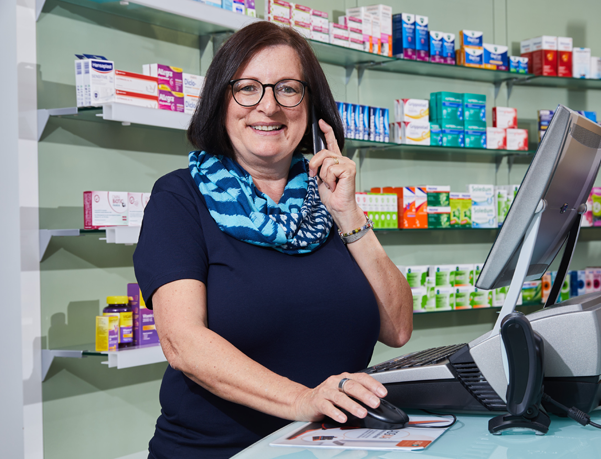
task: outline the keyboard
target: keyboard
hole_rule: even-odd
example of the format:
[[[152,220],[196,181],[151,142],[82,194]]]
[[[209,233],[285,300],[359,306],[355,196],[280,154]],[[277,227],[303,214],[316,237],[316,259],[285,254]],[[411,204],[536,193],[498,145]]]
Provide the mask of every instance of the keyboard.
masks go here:
[[[432,348],[404,355],[376,365],[363,370],[366,374],[372,374],[401,369],[421,367],[440,363],[446,360],[457,351],[467,344],[457,344]]]

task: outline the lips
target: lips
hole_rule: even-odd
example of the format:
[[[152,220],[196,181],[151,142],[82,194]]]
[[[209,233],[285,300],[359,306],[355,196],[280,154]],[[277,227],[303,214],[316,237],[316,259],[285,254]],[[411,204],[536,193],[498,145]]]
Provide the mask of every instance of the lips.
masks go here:
[[[283,129],[284,125],[279,124],[277,125],[255,125],[249,126],[254,130],[265,132],[277,131]]]

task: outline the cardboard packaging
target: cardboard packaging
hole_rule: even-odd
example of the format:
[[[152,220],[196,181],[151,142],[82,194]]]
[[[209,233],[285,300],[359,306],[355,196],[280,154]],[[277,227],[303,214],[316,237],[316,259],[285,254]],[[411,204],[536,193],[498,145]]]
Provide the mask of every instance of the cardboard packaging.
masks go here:
[[[486,128],[486,140],[487,142],[486,149],[507,150],[506,137],[506,129],[500,128]]]
[[[329,24],[328,13],[314,9],[311,9],[311,23],[312,27],[318,27],[329,30]]]
[[[465,129],[464,136],[465,148],[483,149],[487,149],[487,141],[486,132],[487,134],[486,128],[481,128],[477,129]]]
[[[180,68],[154,63],[156,64],[147,64],[143,65],[143,74],[157,78],[157,83],[160,89],[162,88],[177,93],[182,93],[183,89],[183,70]]]
[[[528,151],[528,130],[524,129],[507,129],[507,150],[521,150]]]
[[[528,59],[528,73],[533,73],[533,69],[532,50],[532,39],[529,39],[521,41],[520,46],[520,53],[521,57]]]
[[[358,7],[354,8],[350,8],[346,10],[346,17],[354,17],[362,20],[363,46],[363,50],[367,52],[374,52],[374,46],[379,46],[379,37],[374,39],[372,32],[372,16],[366,12],[365,7]]]
[[[442,130],[440,126],[440,124],[432,122],[430,124],[430,145],[433,146],[443,146],[443,141]]]
[[[183,73],[183,83],[184,105],[184,112],[191,115],[195,112],[202,90],[204,83],[204,77],[197,75],[187,73]]]
[[[472,227],[471,214],[471,209],[472,205],[471,196],[469,193],[450,193],[451,221],[450,220],[451,227]]]
[[[430,31],[429,35],[430,37],[429,45],[430,61],[436,63],[445,63],[445,60],[443,56],[443,33],[436,31]]]
[[[408,283],[411,288],[425,288],[429,270],[429,266],[405,266],[403,272],[406,278]]]
[[[430,54],[429,50],[430,38],[428,28],[429,20],[427,16],[415,15],[415,22],[416,26],[415,29],[416,59],[419,61],[426,61],[426,62],[430,60]]]
[[[486,131],[486,95],[481,94],[463,93],[463,106],[464,128],[466,130],[473,130]],[[467,138],[466,140],[466,146],[467,144]]]
[[[430,123],[426,120],[417,120],[419,121],[403,122],[394,122],[395,132],[395,142],[403,144],[414,145],[430,145]]]
[[[392,6],[381,4],[374,5],[366,6],[365,11],[372,16],[372,19],[379,21],[380,29],[380,55],[393,56],[393,42],[392,37],[393,33],[392,16]]]
[[[511,73],[528,74],[528,58],[526,57],[509,56],[509,72]]]
[[[457,65],[468,67],[477,68],[483,68],[484,60],[484,52],[483,48],[470,48],[464,47],[456,50],[456,55]]]
[[[107,60],[102,56],[85,55],[76,55],[80,61],[80,65],[75,64],[76,74],[76,93],[78,106],[98,106],[113,101],[115,88],[114,84],[115,73],[114,62]]]
[[[128,192],[86,191],[83,193],[84,207],[84,229],[98,229],[103,227],[120,226],[128,226]]]
[[[557,71],[557,76],[562,77],[572,77],[573,63],[572,59],[573,47],[573,41],[571,37],[557,37],[557,56],[558,60]]]
[[[532,39],[531,45],[532,49],[531,54],[533,63],[532,68],[533,73],[537,75],[552,76],[557,76],[558,60],[557,56],[558,44],[557,36],[541,36]]]
[[[339,19],[339,23],[347,27],[349,31],[349,47],[353,49],[364,50],[364,40],[362,19],[356,17],[350,16],[340,16]]]
[[[428,207],[450,207],[450,186],[426,186],[427,202]]]
[[[415,14],[406,13],[392,15],[392,52],[394,57],[412,60],[417,60],[416,41],[416,29]]]
[[[141,226],[144,212],[143,193],[136,193],[128,192],[128,226]]]
[[[572,58],[573,66],[572,74],[574,78],[585,79],[590,77],[590,68],[591,52],[590,48],[573,48]]]
[[[472,309],[471,298],[474,292],[474,286],[461,286],[459,287],[455,287],[455,308],[453,308],[457,310],[468,309]]]
[[[125,92],[142,94],[151,96],[158,97],[158,79],[156,77],[119,70],[115,70],[115,90],[125,91]]]
[[[324,28],[317,26],[312,26],[311,31],[311,39],[314,40],[326,43],[329,43],[329,28]]]
[[[446,64],[452,65],[456,65],[455,39],[455,34],[449,33],[443,33],[443,57]]]
[[[133,315],[133,323],[134,345],[138,346],[149,345],[155,345],[159,343],[158,332],[157,334],[154,318],[153,311],[147,308],[143,298],[138,283],[129,283],[127,286],[127,295],[129,298],[129,303],[132,309]]]
[[[291,4],[283,0],[266,0],[265,5],[265,15],[275,18],[276,17],[284,18],[290,21],[292,17],[292,8]]]
[[[133,93],[119,90],[115,90],[115,94],[113,100],[114,102],[154,109],[158,109],[158,98],[155,96],[151,96],[143,94],[137,93]]]
[[[493,107],[492,111],[493,117],[493,127],[500,128],[504,128],[517,129],[517,108],[501,107]]]
[[[450,220],[451,210],[450,205],[446,207],[427,207],[428,223],[428,228],[450,228]]]
[[[469,47],[482,48],[483,46],[483,32],[479,31],[467,30],[461,30],[459,33],[459,44],[461,48]]]
[[[347,27],[339,24],[334,23],[330,23],[329,26],[330,43],[336,45],[345,47],[349,47],[349,32]]]
[[[505,71],[509,71],[508,51],[508,47],[499,45],[489,44],[483,44],[483,67],[487,69]]]
[[[429,100],[415,99],[396,99],[394,103],[395,113],[395,121],[400,122],[423,121],[428,121],[429,117]]]

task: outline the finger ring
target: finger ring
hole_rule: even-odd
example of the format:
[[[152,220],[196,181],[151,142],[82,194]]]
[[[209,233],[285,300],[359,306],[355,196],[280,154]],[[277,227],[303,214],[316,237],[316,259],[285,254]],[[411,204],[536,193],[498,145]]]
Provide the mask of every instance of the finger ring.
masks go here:
[[[339,162],[338,158],[334,158],[334,162],[335,160],[334,164],[337,165],[339,164]]]
[[[348,378],[344,378],[339,382],[338,389],[339,391],[345,393],[344,389],[344,385],[351,380]]]

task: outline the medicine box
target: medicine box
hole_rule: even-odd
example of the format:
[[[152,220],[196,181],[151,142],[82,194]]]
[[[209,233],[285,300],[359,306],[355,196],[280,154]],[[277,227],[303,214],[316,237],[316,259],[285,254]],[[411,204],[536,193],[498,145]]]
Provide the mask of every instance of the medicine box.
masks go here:
[[[475,287],[473,293],[471,294],[471,298],[470,302],[473,309],[480,308],[487,308],[492,307],[493,301],[493,294],[492,290],[485,290]]]
[[[299,21],[305,23],[311,24],[312,18],[311,11],[312,11],[310,7],[302,5],[294,2],[291,6],[291,18],[289,18],[293,21]]]
[[[443,57],[445,61],[444,64],[456,65],[455,39],[455,34],[449,33],[443,33]]]
[[[592,203],[592,222],[593,220],[592,226],[596,227],[601,226],[601,187],[593,187],[590,194],[591,199]]]
[[[471,301],[472,295],[474,291],[474,286],[462,286],[460,287],[455,287],[455,309],[459,310],[464,309],[472,309]]]
[[[143,74],[158,78],[156,79],[160,90],[161,88],[177,93],[182,93],[183,89],[183,70],[180,68],[154,63],[156,64],[147,64],[143,65]]]
[[[428,274],[430,278],[434,279],[434,285],[437,287],[453,287],[455,265],[434,265],[429,267]]]
[[[557,69],[558,65],[557,58],[558,41],[556,36],[541,36],[532,39],[531,48],[532,70],[534,74],[548,76],[557,76]]]
[[[483,149],[487,148],[486,128],[467,129],[467,127],[464,132],[464,142],[465,148]]]
[[[585,270],[575,270],[569,272],[570,286],[570,296],[574,297],[582,295],[586,293]]]
[[[542,285],[540,280],[536,281],[527,281],[523,283],[522,290],[522,305],[537,305],[541,304],[542,300]]]
[[[495,202],[495,189],[494,185],[490,184],[468,184],[467,187],[467,192],[470,194],[472,202],[472,206],[494,206]]]
[[[517,109],[508,107],[493,107],[492,111],[493,117],[493,127],[500,128],[508,128],[513,129],[517,128]]]
[[[158,344],[159,340],[154,319],[153,311],[147,308],[143,298],[138,283],[131,283],[127,285],[127,294],[129,298],[130,307],[132,308],[133,320],[134,344],[138,346],[143,345]]]
[[[447,147],[456,147],[463,148],[465,145],[465,138],[463,129],[441,129],[441,136],[442,146]]]
[[[464,47],[456,50],[456,55],[457,65],[462,66],[476,68],[483,68],[484,58],[484,52],[483,48],[468,48]]]
[[[426,186],[427,202],[428,207],[450,207],[450,186]]]
[[[135,93],[158,97],[158,85],[156,77],[119,70],[115,70],[115,90],[118,90],[130,93]]]
[[[455,289],[452,287],[436,287],[435,292],[436,298],[435,302],[436,310],[451,310],[455,308]]]
[[[419,288],[426,287],[426,282],[428,275],[429,270],[429,266],[404,266],[404,274],[410,287],[413,288]]]
[[[505,301],[507,294],[509,290],[509,287],[500,287],[502,288],[497,288],[492,291],[493,293],[493,301],[492,306],[495,307],[502,307]]]
[[[329,43],[329,28],[323,28],[319,26],[312,26],[311,29],[311,39],[314,40],[326,43]]]
[[[408,13],[400,13],[392,16],[392,46],[392,52],[394,57],[412,60],[416,60],[417,56],[416,51],[416,28],[415,15]]]
[[[474,264],[461,264],[459,265],[455,265],[454,270],[452,277],[452,285],[455,287],[468,287],[474,285]]]
[[[117,103],[120,103],[132,105],[149,108],[156,109],[158,108],[158,97],[153,95],[149,95],[138,93],[132,92],[128,92],[116,89],[113,101]]]
[[[528,150],[528,130],[524,129],[507,129],[507,150]]]
[[[601,58],[597,57],[591,57],[590,72],[589,78],[592,79],[601,79]]]
[[[343,25],[347,27],[349,31],[349,47],[355,49],[360,50],[364,50],[363,39],[363,32],[362,19],[351,16],[339,16],[339,24]]]
[[[509,191],[506,187],[502,186],[496,186],[495,188],[497,207],[497,223],[498,227],[501,227],[507,215],[510,206],[508,196]]]
[[[378,4],[376,5],[365,6],[365,11],[372,16],[372,19],[379,21],[380,33],[379,35],[380,39],[380,55],[393,56],[393,42],[392,37],[393,33],[392,18],[392,7],[384,4]]]
[[[483,57],[483,67],[487,69],[505,71],[509,71],[508,52],[508,47],[499,45],[491,44],[484,44],[483,49],[484,52]]]
[[[184,94],[181,92],[177,92],[169,90],[165,85],[159,85],[158,104],[158,108],[164,110],[178,112],[185,112],[184,103]]]
[[[463,96],[461,93],[445,92],[438,92],[430,94],[430,106],[431,120],[441,124],[441,129],[450,128],[450,126],[455,126],[458,128],[463,129],[463,109]]]
[[[496,218],[497,210],[495,205],[486,206],[480,205],[474,205],[472,202],[472,228],[496,228],[498,227]]]
[[[533,73],[532,68],[532,39],[529,39],[521,41],[520,46],[520,56],[524,58],[528,59],[528,73]]]
[[[334,23],[330,23],[329,26],[330,43],[336,45],[345,47],[349,47],[349,32],[347,27],[339,24]]]
[[[528,73],[528,58],[526,57],[513,56],[509,56],[509,72],[514,73],[524,74]]]
[[[483,32],[479,31],[467,30],[461,30],[459,34],[459,44],[461,48],[467,47],[471,47],[482,48],[483,46]]]
[[[472,227],[471,216],[471,207],[472,205],[470,193],[450,193],[450,200],[451,214],[450,227]]]
[[[500,128],[486,128],[486,148],[496,150],[507,150],[506,139],[506,129]]]
[[[399,122],[408,121],[406,122],[417,121],[427,121],[429,118],[429,100],[417,99],[396,99],[394,103],[395,113],[395,121]]]
[[[138,227],[141,226],[144,212],[143,193],[136,193],[128,192],[128,226],[134,226]]]
[[[436,31],[430,31],[429,35],[430,37],[429,45],[430,61],[437,63],[445,63],[445,60],[443,56],[443,33]]]
[[[83,193],[84,209],[84,229],[98,229],[103,227],[118,226],[128,226],[128,192],[86,191]]]
[[[244,0],[233,0],[232,5],[232,11],[235,13],[242,14],[246,14]]]
[[[573,64],[573,68],[572,73],[574,78],[585,79],[590,77],[590,68],[591,52],[590,48],[573,48],[572,58]]]
[[[292,28],[298,32],[304,37],[308,39],[312,38],[311,37],[311,27],[310,23],[298,21],[294,20],[293,22],[292,20]]]
[[[283,0],[266,0],[265,4],[265,8],[266,16],[279,17],[291,20],[292,12],[292,8],[291,4]]]
[[[430,145],[435,146],[443,146],[442,130],[440,126],[440,124],[432,122],[430,124]]]
[[[450,218],[451,210],[450,206],[444,207],[433,207],[427,206],[428,224],[428,228],[450,228]]]
[[[394,123],[395,129],[395,143],[400,139],[400,144],[417,145],[430,145],[430,124],[427,120],[422,120],[406,122],[398,122]]]
[[[427,305],[428,300],[427,289],[425,288],[413,288],[411,289],[413,300],[413,312],[416,313],[425,312]]]
[[[191,115],[195,112],[200,96],[204,82],[204,77],[198,75],[183,73],[183,83],[184,105],[184,112]]]
[[[346,11],[346,17],[354,17],[362,20],[363,40],[363,50],[367,52],[374,52],[374,43],[378,43],[379,40],[375,39],[372,35],[372,15],[367,13],[365,7],[358,7],[354,8],[348,8]]]
[[[314,9],[311,9],[311,25],[314,27],[320,27],[324,29],[328,29],[329,31],[329,26],[328,13]]]
[[[100,59],[82,59],[83,70],[84,106],[98,106],[112,101],[114,96],[114,81],[115,75],[114,62]]]
[[[486,95],[481,94],[463,93],[464,130],[472,129],[479,130],[486,130]]]
[[[246,0],[244,1],[245,9],[245,14],[248,16],[252,17],[256,17],[256,13],[255,0]]]
[[[292,23],[291,24],[291,20],[281,16],[277,16],[269,15],[268,17],[268,21],[277,24],[277,25],[291,27]]]
[[[427,16],[415,15],[415,36],[416,60],[421,61],[426,61],[426,62],[430,60],[429,51],[430,38],[429,34],[428,25],[429,21]]]
[[[573,63],[572,59],[573,47],[573,39],[570,37],[557,37],[557,76],[562,77],[572,77]]]

